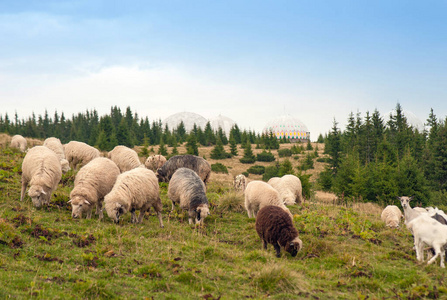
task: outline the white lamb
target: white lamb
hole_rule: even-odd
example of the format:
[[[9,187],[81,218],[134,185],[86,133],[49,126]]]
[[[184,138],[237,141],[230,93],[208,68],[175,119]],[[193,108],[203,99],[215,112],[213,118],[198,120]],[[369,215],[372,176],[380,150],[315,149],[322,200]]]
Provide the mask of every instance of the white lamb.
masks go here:
[[[46,147],[42,146],[37,146],[30,149],[27,153],[22,164],[22,176],[21,201],[23,201],[28,183],[30,186],[28,193],[32,200],[34,206],[39,207],[44,204],[48,205],[49,204],[52,192],[56,189],[62,175],[61,167],[59,159],[55,153]]]
[[[386,226],[393,228],[398,228],[399,226],[400,221],[403,216],[402,213],[398,207],[394,205],[388,205],[382,212],[381,217],[381,221],[385,222]]]
[[[296,203],[300,204],[303,202],[302,189],[302,185],[300,179],[296,176],[288,174],[281,177],[282,178],[275,177],[271,178],[268,183],[279,192],[281,198],[285,205],[292,205]]]
[[[25,152],[26,151],[27,143],[26,139],[23,136],[19,135],[14,135],[11,140],[10,148],[16,148],[20,149],[21,152]]]
[[[414,238],[414,244],[416,251],[416,256],[418,261],[424,261],[423,248],[424,243],[433,248],[435,255],[429,260],[427,264],[430,264],[434,262],[438,256],[441,256],[441,261],[440,266],[445,269],[444,259],[445,261],[445,253],[443,249],[447,244],[447,226],[440,223],[429,216],[425,214],[423,214],[407,223],[407,227],[413,232]]]
[[[127,147],[126,146],[118,145],[113,150],[108,153],[108,158],[109,158],[117,165],[120,170],[121,173],[142,166],[137,153],[134,150]]]
[[[100,153],[99,150],[85,143],[76,141],[71,141],[64,145],[64,150],[66,158],[69,163],[71,168],[74,170],[79,166],[82,167],[95,158],[100,157]]]
[[[233,184],[235,191],[240,191],[244,192],[246,188],[247,180],[247,178],[242,174],[238,174],[240,175],[235,176],[233,182]]]
[[[96,207],[96,214],[98,214],[100,220],[103,218],[102,205],[104,198],[112,189],[120,172],[119,169],[114,162],[107,158],[99,157],[94,159],[80,169],[76,176],[74,183],[74,187],[70,194],[70,200],[68,201],[72,206],[72,218],[81,218],[83,213],[86,212],[87,218],[91,218],[92,210],[95,205]]]
[[[62,169],[62,171],[64,174],[70,170],[69,162],[66,160],[65,155],[64,148],[61,142],[58,138],[52,137],[48,137],[44,142],[43,146],[44,146],[55,152],[58,157],[59,157]]]
[[[145,167],[155,172],[165,164],[167,160],[163,155],[152,155],[154,156],[149,156],[145,162]]]
[[[283,209],[293,218],[292,214],[289,210],[284,204],[280,197],[280,193],[270,185],[262,181],[251,181],[247,186],[245,190],[245,207],[247,211],[249,218],[256,217],[258,211],[263,207],[268,205],[272,205],[280,207]]]
[[[119,223],[120,217],[129,211],[132,213],[131,223],[141,223],[143,219],[145,212],[150,210],[151,205],[154,208],[158,216],[160,227],[164,227],[163,225],[161,212],[162,208],[162,204],[159,195],[159,189],[158,180],[154,172],[145,168],[136,168],[120,174],[117,179],[110,193],[105,196],[104,201],[104,207],[109,217],[114,220],[115,223]],[[141,210],[138,219],[135,214],[135,210]]]

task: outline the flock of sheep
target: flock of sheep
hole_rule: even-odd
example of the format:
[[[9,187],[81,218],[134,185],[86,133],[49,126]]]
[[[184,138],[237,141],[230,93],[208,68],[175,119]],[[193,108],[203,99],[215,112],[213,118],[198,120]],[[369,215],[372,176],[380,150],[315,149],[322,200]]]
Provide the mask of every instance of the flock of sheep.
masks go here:
[[[69,202],[72,207],[72,218],[81,218],[84,213],[89,219],[95,206],[99,219],[103,219],[103,208],[114,222],[118,223],[123,215],[130,211],[132,223],[141,223],[145,213],[153,207],[158,217],[160,227],[163,227],[161,202],[158,182],[168,182],[168,196],[172,203],[172,211],[178,203],[181,209],[188,211],[189,224],[202,225],[205,219],[210,213],[206,190],[206,185],[210,178],[211,166],[204,158],[191,155],[176,155],[167,160],[161,155],[150,156],[142,165],[136,152],[126,146],[117,146],[107,154],[108,158],[102,157],[97,149],[81,142],[71,141],[63,146],[58,138],[48,138],[42,146],[36,146],[28,150],[22,164],[22,177],[21,200],[25,198],[26,186],[30,185],[28,193],[36,207],[49,204],[51,194],[57,187],[62,175],[71,168],[78,170]],[[293,224],[293,217],[287,206],[303,202],[301,180],[293,175],[271,178],[267,183],[259,180],[248,181],[243,174],[234,177],[234,190],[243,192],[245,197],[245,208],[249,218],[256,218],[256,230],[263,243],[265,249],[270,242],[279,258],[281,246],[294,257],[303,245]],[[441,255],[441,267],[445,267],[444,262],[447,249],[447,214],[436,208],[411,208],[409,203],[412,197],[399,197],[404,213],[396,206],[390,205],[383,210],[381,217],[388,227],[397,228],[404,215],[407,228],[413,233],[417,260],[424,261],[423,245],[427,243],[434,255],[427,263],[432,263]],[[20,136],[14,136],[11,142],[11,147],[16,147],[22,151],[26,151],[26,139]],[[135,211],[140,211],[137,219]]]
[[[418,261],[424,261],[424,257],[423,248],[424,244],[429,245],[430,255],[434,254],[432,258],[428,260],[428,264],[433,263],[439,255],[441,258],[440,267],[445,268],[445,256],[447,249],[447,215],[441,210],[431,207],[423,208],[419,207],[411,208],[410,202],[413,198],[404,196],[402,197],[398,197],[404,210],[404,215],[396,205],[389,205],[382,211],[381,218],[389,228],[398,228],[401,218],[405,217],[405,225],[410,230],[414,237],[414,245],[416,253],[416,257]]]
[[[160,227],[163,227],[162,214],[162,205],[159,193],[159,182],[168,182],[168,196],[172,203],[172,211],[176,205],[188,212],[189,224],[202,225],[205,219],[210,213],[206,190],[206,185],[210,178],[211,166],[204,158],[191,155],[176,155],[167,160],[161,155],[150,156],[143,165],[134,150],[124,146],[117,146],[103,158],[97,149],[81,142],[72,141],[64,145],[56,138],[47,138],[42,146],[36,146],[26,151],[26,139],[20,136],[13,136],[11,146],[27,152],[22,164],[22,178],[21,201],[23,201],[27,187],[34,206],[39,207],[50,204],[50,198],[60,182],[62,174],[71,169],[77,170],[69,202],[72,207],[72,218],[80,218],[85,214],[87,218],[91,218],[94,206],[99,219],[103,219],[103,210],[105,210],[109,218],[118,223],[123,215],[130,211],[132,223],[140,223],[148,210],[153,207],[158,217]],[[281,246],[294,257],[302,247],[302,242],[298,237],[298,232],[294,226],[292,215],[286,205],[303,202],[301,182],[295,175],[286,175],[281,178],[273,178],[267,183],[260,181],[253,181],[249,183],[244,175],[238,175],[234,181],[235,189],[245,193],[245,206],[249,217],[256,217],[256,229],[266,249],[268,243],[273,245],[279,258]],[[139,209],[139,217],[135,214]]]

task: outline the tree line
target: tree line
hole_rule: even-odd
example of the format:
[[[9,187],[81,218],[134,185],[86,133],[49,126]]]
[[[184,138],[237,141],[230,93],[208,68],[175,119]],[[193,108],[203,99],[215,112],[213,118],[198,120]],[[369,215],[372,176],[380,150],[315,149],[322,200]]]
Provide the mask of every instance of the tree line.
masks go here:
[[[398,103],[395,110],[386,122],[376,109],[372,114],[368,112],[363,116],[359,113],[349,115],[346,127],[343,131],[338,127],[338,123],[334,120],[332,130],[324,137],[325,151],[329,156],[328,165],[324,172],[320,174],[319,183],[324,190],[333,191],[343,199],[352,199],[384,203],[384,204],[397,203],[396,197],[404,195],[415,197],[415,204],[445,205],[445,199],[447,187],[447,118],[443,120],[437,118],[432,109],[427,120],[426,127],[422,132],[409,124],[403,112],[402,106]]]
[[[187,142],[189,146],[188,152],[194,154],[198,153],[196,149],[198,144],[203,146],[224,145],[229,144],[233,145],[240,144],[244,148],[247,142],[258,145],[266,149],[279,149],[279,143],[273,135],[260,134],[250,130],[240,130],[237,124],[232,126],[228,138],[221,127],[215,131],[208,122],[204,128],[195,125],[191,132],[187,133],[183,121],[175,128],[170,128],[160,120],[149,121],[148,117],[141,118],[128,107],[123,112],[118,106],[112,106],[108,114],[100,116],[95,109],[72,115],[71,118],[67,118],[63,112],[59,114],[56,110],[51,117],[46,110],[43,116],[33,114],[26,118],[20,118],[16,112],[13,119],[6,113],[0,116],[0,132],[7,133],[11,135],[18,134],[26,137],[44,139],[48,137],[58,137],[63,144],[73,140],[84,142],[105,151],[109,151],[117,145],[124,145],[130,147],[137,145],[145,146],[156,145],[175,147],[180,144]]]

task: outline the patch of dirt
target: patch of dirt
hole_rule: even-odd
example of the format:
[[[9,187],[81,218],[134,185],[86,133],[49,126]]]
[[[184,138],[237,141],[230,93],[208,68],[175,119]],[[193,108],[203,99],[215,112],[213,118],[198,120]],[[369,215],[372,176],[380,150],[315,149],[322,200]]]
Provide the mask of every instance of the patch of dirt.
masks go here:
[[[96,241],[96,239],[92,234],[84,236],[78,236],[74,234],[71,234],[70,237],[74,237],[73,239],[73,243],[77,246],[82,248],[88,246]]]
[[[63,260],[59,259],[60,258],[53,257],[47,253],[43,255],[35,255],[36,259],[37,257],[40,261],[44,261],[51,262],[56,261],[60,263],[63,263]]]
[[[31,225],[32,222],[30,218],[26,216],[22,215],[24,214],[19,214],[13,219],[12,220],[12,221],[15,225],[17,227],[21,226],[25,224]]]

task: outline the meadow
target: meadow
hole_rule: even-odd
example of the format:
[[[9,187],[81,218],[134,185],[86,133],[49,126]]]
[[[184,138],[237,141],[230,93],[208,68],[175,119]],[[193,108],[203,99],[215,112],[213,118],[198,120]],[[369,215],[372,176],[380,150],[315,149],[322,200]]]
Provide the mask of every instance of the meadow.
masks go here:
[[[445,283],[445,270],[439,267],[439,262],[430,266],[416,261],[412,236],[404,226],[398,229],[388,229],[379,218],[383,207],[376,204],[336,201],[333,196],[316,191],[303,205],[290,206],[304,248],[294,258],[283,251],[280,258],[276,258],[272,245],[265,251],[255,229],[255,220],[248,218],[243,206],[243,195],[232,191],[231,176],[246,169],[251,165],[241,165],[234,159],[218,161],[229,167],[230,174],[212,174],[207,193],[212,213],[205,221],[205,226],[200,228],[189,225],[186,214],[181,212],[172,212],[166,184],[160,184],[165,228],[160,228],[154,212],[146,215],[142,224],[130,224],[130,213],[117,226],[106,215],[104,219],[71,219],[71,206],[67,203],[75,175],[72,171],[64,175],[49,207],[38,209],[34,208],[29,197],[20,203],[21,165],[24,154],[2,144],[0,151],[0,298],[73,299],[241,299],[245,298],[262,299],[438,299],[447,298]],[[323,167],[317,163],[311,178],[316,190],[315,178]],[[206,156],[212,148],[200,148],[200,156]],[[259,175],[250,175],[248,180],[259,179]]]

